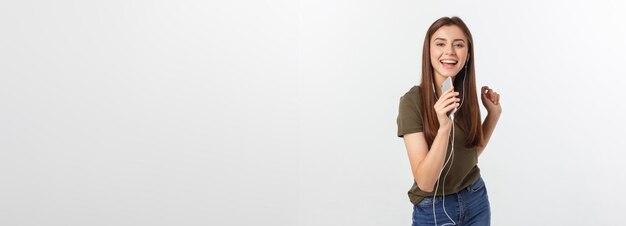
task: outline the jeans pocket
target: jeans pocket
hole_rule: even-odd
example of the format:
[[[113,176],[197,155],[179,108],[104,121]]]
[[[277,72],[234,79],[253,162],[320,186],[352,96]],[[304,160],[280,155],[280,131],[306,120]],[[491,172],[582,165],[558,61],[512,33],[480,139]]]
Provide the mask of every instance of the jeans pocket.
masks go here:
[[[485,187],[485,184],[482,178],[480,177],[479,177],[476,182],[472,183],[469,187],[469,191],[472,192],[476,192]]]
[[[418,206],[423,207],[432,207],[433,198],[431,197],[424,197],[418,204]]]

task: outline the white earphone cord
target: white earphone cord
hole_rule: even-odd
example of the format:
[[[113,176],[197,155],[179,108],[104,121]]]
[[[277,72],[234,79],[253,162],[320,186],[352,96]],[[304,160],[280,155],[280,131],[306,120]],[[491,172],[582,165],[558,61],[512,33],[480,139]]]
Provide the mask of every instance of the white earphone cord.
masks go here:
[[[437,178],[439,178],[445,167],[450,160],[450,166],[447,171],[443,178],[442,195],[442,205],[444,212],[448,218],[453,223],[446,223],[440,226],[452,225],[456,225],[456,223],[449,215],[446,210],[445,205],[445,184],[446,178],[452,166],[454,159],[453,157],[454,155],[455,128],[454,113],[455,115],[456,111],[451,115],[452,129],[451,151],[446,161],[442,167]],[[433,214],[435,226],[437,226],[437,222],[435,206],[435,200],[437,192],[439,185],[439,179],[438,179],[435,188],[432,201],[433,207]],[[464,102],[465,97],[465,93],[464,89],[465,85],[465,79],[467,76],[467,64],[465,70],[465,75],[463,79],[462,86],[463,97],[462,98],[461,103],[457,109],[460,109]]]

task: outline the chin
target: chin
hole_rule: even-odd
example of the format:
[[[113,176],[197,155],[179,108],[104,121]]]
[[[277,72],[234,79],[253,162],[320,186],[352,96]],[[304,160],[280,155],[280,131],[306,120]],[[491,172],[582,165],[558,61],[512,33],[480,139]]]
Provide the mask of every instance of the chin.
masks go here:
[[[458,73],[459,72],[453,73],[455,72],[445,72],[440,74],[447,78],[448,77],[450,77],[455,78]]]
[[[450,77],[455,78],[457,74],[462,70],[458,69],[460,70],[452,69],[443,69],[438,71],[440,72],[439,74],[447,78],[448,77]]]
[[[446,71],[445,76],[450,77],[454,77],[452,78],[456,77],[457,74],[458,76],[458,72],[459,74],[461,70],[457,70],[459,71],[451,72],[447,72]]]

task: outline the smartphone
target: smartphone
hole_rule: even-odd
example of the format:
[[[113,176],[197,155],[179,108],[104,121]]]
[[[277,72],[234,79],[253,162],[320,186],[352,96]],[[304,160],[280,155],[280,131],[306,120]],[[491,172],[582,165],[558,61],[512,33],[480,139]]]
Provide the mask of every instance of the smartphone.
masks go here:
[[[443,83],[441,86],[441,91],[442,93],[446,91],[451,87],[453,87],[452,78],[453,77],[448,77]],[[457,108],[455,108],[449,112],[448,115],[449,116],[453,114],[457,111]]]
[[[453,87],[452,78],[453,77],[447,77],[447,78],[443,83],[441,86],[441,91],[442,93],[446,91],[451,87]]]

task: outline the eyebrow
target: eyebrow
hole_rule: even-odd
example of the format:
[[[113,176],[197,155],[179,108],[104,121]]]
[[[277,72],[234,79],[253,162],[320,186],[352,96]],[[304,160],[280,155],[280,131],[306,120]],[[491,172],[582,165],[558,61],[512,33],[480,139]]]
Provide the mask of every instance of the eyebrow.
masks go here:
[[[434,41],[438,40],[447,41],[447,39],[443,38],[438,38],[440,37],[434,39],[436,40]],[[465,40],[461,39],[454,39],[453,42],[456,41],[460,41],[465,42]]]

